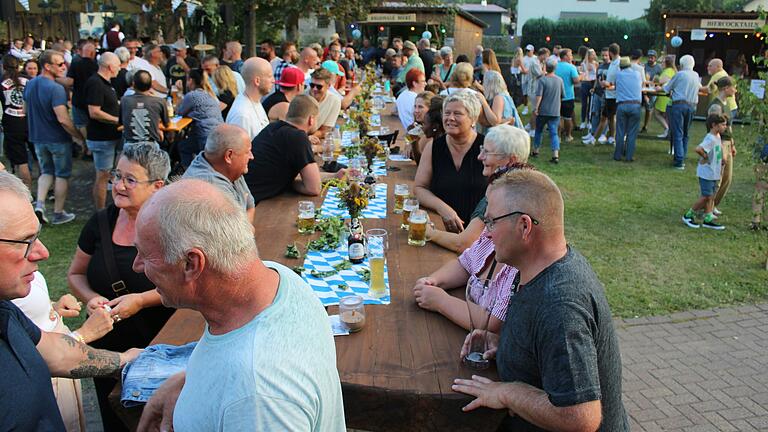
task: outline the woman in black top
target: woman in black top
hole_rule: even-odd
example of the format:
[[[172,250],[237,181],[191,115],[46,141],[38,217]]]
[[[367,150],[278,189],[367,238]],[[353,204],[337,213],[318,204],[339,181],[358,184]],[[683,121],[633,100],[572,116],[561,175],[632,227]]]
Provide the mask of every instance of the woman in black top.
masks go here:
[[[71,292],[87,305],[88,312],[108,305],[115,323],[112,331],[99,340],[92,343],[94,347],[122,352],[130,348],[145,348],[156,335],[174,311],[161,305],[160,297],[153,283],[142,273],[134,272],[132,266],[137,253],[134,243],[136,215],[145,201],[163,186],[170,171],[169,156],[154,143],[136,143],[126,145],[112,177],[112,196],[115,203],[91,217],[82,230],[74,258],[68,273],[68,280]],[[127,430],[111,409],[107,397],[117,382],[110,378],[94,379],[104,430],[113,431]],[[102,237],[101,218],[111,236],[105,241]],[[105,246],[112,250],[112,257],[105,250]]]
[[[422,206],[436,211],[442,217],[446,230],[453,232],[461,232],[470,219],[473,210],[484,195],[487,184],[483,172],[483,164],[478,159],[484,136],[476,132],[474,128],[481,109],[481,104],[476,93],[469,90],[459,90],[445,98],[443,108],[443,126],[447,135],[437,138],[425,147],[415,176],[415,193]]]
[[[226,120],[226,118],[238,92],[237,91],[237,85],[235,76],[229,66],[221,65],[213,72],[213,80],[218,90],[218,98],[222,104],[222,118]]]
[[[4,143],[6,155],[15,172],[29,189],[33,185],[29,165],[29,157],[28,130],[23,95],[28,78],[20,73],[18,58],[6,54],[3,58],[4,74],[0,83],[0,101],[3,113],[2,118],[2,125],[5,136]]]

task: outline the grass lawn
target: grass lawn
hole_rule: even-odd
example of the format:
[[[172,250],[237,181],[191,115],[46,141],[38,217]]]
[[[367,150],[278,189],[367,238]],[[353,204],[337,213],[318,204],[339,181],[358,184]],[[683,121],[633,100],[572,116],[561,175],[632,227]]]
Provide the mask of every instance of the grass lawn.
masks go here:
[[[720,232],[704,229],[694,230],[683,225],[680,217],[697,197],[699,192],[692,149],[704,135],[704,122],[695,122],[692,127],[687,168],[683,173],[671,168],[667,141],[650,138],[661,132],[659,124],[652,123],[649,134],[639,139],[634,163],[613,162],[612,158],[613,146],[583,146],[579,139],[562,146],[560,165],[549,164],[548,137],[544,141],[540,158],[531,160],[539,169],[551,175],[563,191],[566,205],[566,234],[570,243],[586,256],[606,288],[614,314],[623,317],[653,315],[682,310],[764,301],[768,298],[768,272],[761,269],[768,247],[768,232],[748,231],[754,178],[746,144],[751,139],[749,126],[735,126],[735,135],[740,153],[737,157],[731,191],[719,208],[725,213],[720,220],[728,229]],[[76,222],[62,226],[46,226],[41,237],[51,252],[51,259],[39,265],[48,280],[53,300],[66,291],[66,272],[82,227],[89,214],[79,214]],[[75,169],[90,169],[80,163]]]

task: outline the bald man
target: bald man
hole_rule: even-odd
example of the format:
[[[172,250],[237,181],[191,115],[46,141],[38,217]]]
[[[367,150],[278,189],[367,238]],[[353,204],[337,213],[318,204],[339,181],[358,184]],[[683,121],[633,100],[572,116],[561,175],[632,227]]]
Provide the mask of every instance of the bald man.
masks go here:
[[[230,195],[247,214],[249,221],[253,221],[255,210],[254,199],[243,177],[248,171],[249,161],[253,159],[252,144],[246,132],[238,126],[227,124],[221,124],[208,136],[204,151],[198,154],[185,172],[183,178],[200,179],[215,185]]]
[[[718,97],[719,90],[717,84],[720,79],[726,77],[730,77],[723,67],[723,60],[715,58],[708,63],[707,70],[710,77],[707,87],[709,92],[709,98],[708,100],[710,104]],[[738,107],[735,96],[729,96],[725,98],[727,109],[723,114],[729,115],[731,119],[735,118]]]
[[[116,150],[120,145],[121,133],[118,129],[120,110],[119,100],[115,91],[111,84],[111,79],[117,76],[120,70],[120,60],[113,52],[105,52],[98,60],[99,70],[86,82],[85,90],[89,119],[87,126],[86,144],[93,156],[95,172],[95,180],[92,191],[95,209],[99,210],[105,207],[107,187],[111,171],[114,167],[114,162]]]
[[[155,283],[165,305],[196,310],[202,314],[207,325],[190,358],[185,372],[170,378],[158,389],[143,411],[139,430],[211,431],[277,430],[300,431],[345,431],[342,393],[336,363],[335,347],[326,312],[311,287],[290,269],[280,264],[259,259],[251,227],[239,206],[216,186],[197,180],[184,179],[160,190],[147,201],[138,215],[135,241],[138,252],[134,265],[135,271],[144,273]]]
[[[311,80],[311,75],[319,66],[320,62],[320,58],[318,55],[316,50],[310,47],[304,47],[301,52],[298,63],[296,65],[304,74],[305,88],[308,88]]]
[[[245,91],[237,96],[226,118],[226,123],[239,126],[245,130],[251,140],[269,123],[268,117],[261,103],[261,99],[271,91],[274,85],[274,80],[272,68],[269,62],[259,57],[252,57],[244,62],[241,71],[242,77],[245,82]]]
[[[490,349],[483,355],[488,359],[495,355],[499,376],[503,382],[495,382],[476,376],[469,380],[457,379],[452,389],[478,397],[463,409],[469,411],[482,406],[505,410],[510,414],[499,429],[511,431],[568,430],[630,431],[621,395],[621,363],[618,343],[604,289],[585,258],[567,244],[564,233],[564,205],[559,189],[549,177],[537,171],[523,169],[508,172],[489,187],[487,208],[484,223],[495,248],[497,261],[520,269],[519,290],[510,298],[509,310],[515,312],[508,315],[499,335],[490,334]],[[467,354],[469,344],[465,343],[462,356]]]
[[[51,376],[78,378],[110,376],[119,372],[123,365],[137,356],[142,350],[132,349],[123,354],[91,348],[67,335],[42,331],[19,310],[10,300],[29,295],[38,265],[49,257],[49,252],[39,239],[41,226],[30,203],[30,192],[20,180],[8,172],[0,171],[0,239],[0,364],[4,394],[0,399],[0,430],[39,431],[61,431],[65,429],[55,398],[51,384]]]

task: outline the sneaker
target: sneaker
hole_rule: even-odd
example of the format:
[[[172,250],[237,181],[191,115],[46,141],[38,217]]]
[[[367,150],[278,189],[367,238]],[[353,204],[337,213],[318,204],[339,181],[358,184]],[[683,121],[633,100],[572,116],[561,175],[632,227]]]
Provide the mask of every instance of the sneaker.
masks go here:
[[[656,136],[657,138],[664,139],[668,138],[669,129],[665,129],[663,133]]]
[[[695,219],[695,215],[693,212],[689,210],[684,216],[683,214],[682,220],[684,224],[691,228],[700,228],[700,224],[696,223]]]
[[[718,216],[722,215],[722,213],[719,209],[718,210],[715,206],[713,210],[713,214],[714,216]]]
[[[704,220],[701,225],[702,227],[711,229],[716,230],[724,230],[725,228],[724,226],[716,222],[713,218],[709,218],[705,217]]]
[[[550,160],[550,162],[554,164],[558,164],[559,162],[559,157],[552,157]]]
[[[597,140],[599,144],[605,144],[607,142],[607,138],[604,134],[600,136],[598,140]]]
[[[532,138],[536,137],[535,136],[535,130],[530,130],[529,132],[529,136]]]
[[[751,222],[749,229],[753,231],[759,231],[761,228],[761,226],[759,222]]]
[[[526,126],[525,124],[524,128],[526,131],[531,131],[532,128],[531,127],[530,123],[526,123]]]
[[[70,213],[65,212],[67,211],[63,211],[59,213],[54,213],[53,219],[50,223],[54,225],[64,224],[73,221],[77,215]]]
[[[568,136],[564,137],[563,141],[567,143],[569,143],[573,141],[575,139],[571,136]]]
[[[609,137],[607,140],[607,144],[611,145],[615,145],[615,138],[613,137]]]
[[[672,167],[676,170],[680,171],[684,171],[685,169],[685,164],[680,164],[682,165],[675,165]]]
[[[43,206],[37,205],[35,207],[35,214],[41,224],[45,224],[49,223],[49,221],[45,213],[45,209]]]
[[[596,141],[594,137],[590,135],[589,134],[586,138],[588,139],[583,139],[582,141],[584,145],[594,145]]]
[[[526,116],[524,115],[528,115],[528,108],[527,106],[525,107],[524,108],[521,114],[521,115]]]
[[[584,141],[593,140],[594,138],[594,136],[590,133],[592,132],[587,132],[587,134],[583,135],[581,139]]]

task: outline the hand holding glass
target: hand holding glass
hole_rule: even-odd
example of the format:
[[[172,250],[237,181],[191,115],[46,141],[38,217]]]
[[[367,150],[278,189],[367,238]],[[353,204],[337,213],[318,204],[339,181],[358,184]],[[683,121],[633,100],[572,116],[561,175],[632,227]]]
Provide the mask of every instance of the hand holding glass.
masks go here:
[[[466,301],[470,317],[469,348],[468,353],[463,360],[464,364],[473,369],[481,370],[489,367],[489,361],[483,357],[484,353],[488,350],[488,326],[491,314],[490,312],[493,305],[494,299],[490,289],[491,280],[482,278],[470,277],[467,283],[466,290]]]

